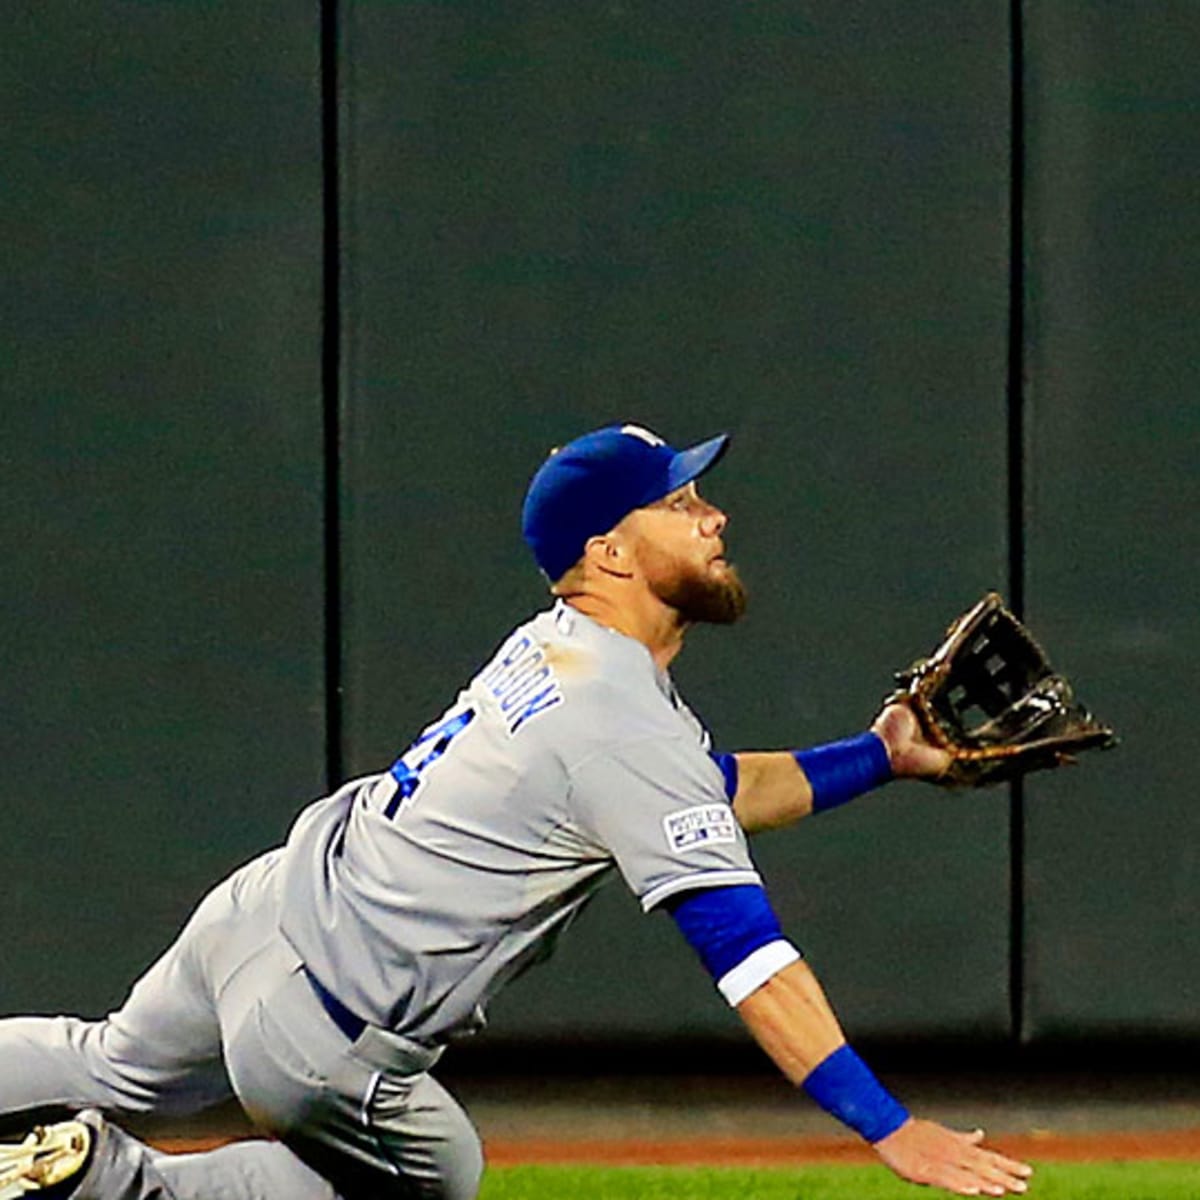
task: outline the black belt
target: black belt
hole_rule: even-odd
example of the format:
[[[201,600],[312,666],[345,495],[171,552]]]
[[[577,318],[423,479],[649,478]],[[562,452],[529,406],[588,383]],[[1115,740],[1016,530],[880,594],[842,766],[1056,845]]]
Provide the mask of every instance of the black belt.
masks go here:
[[[304,972],[314,992],[328,1015],[351,1042],[356,1041],[366,1028],[368,1023],[349,1010],[305,967]]]

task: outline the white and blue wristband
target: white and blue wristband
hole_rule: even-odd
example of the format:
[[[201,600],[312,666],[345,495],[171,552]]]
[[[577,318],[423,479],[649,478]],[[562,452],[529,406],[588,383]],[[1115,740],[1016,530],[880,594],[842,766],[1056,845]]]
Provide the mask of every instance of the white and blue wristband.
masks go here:
[[[801,958],[799,951],[784,937],[777,918],[762,887],[755,884],[738,884],[687,891],[664,901],[684,937],[696,952],[728,1004],[734,1008],[781,970]]]

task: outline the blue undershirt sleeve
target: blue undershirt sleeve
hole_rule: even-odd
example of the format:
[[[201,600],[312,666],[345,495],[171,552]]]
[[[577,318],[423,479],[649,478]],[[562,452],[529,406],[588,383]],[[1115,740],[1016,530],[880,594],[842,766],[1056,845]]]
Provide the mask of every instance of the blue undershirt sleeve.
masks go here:
[[[799,959],[799,953],[785,937],[763,888],[757,885],[732,885],[689,891],[670,898],[663,903],[728,1002],[734,1007],[785,966]]]
[[[725,786],[725,794],[731,802],[734,798],[737,791],[739,779],[739,770],[736,757],[733,753],[709,751],[710,756],[722,772]]]

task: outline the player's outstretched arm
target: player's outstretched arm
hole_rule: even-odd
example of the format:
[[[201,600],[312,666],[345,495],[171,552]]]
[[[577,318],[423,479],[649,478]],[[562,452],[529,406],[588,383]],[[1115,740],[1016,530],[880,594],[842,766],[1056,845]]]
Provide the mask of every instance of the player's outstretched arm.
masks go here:
[[[984,1147],[982,1132],[961,1133],[932,1122],[910,1116],[878,1083],[849,1046],[815,976],[803,961],[797,961],[775,974],[738,1004],[737,1011],[755,1038],[790,1080],[803,1087],[815,1100],[870,1142],[884,1163],[900,1177],[914,1183],[935,1186],[957,1195],[1000,1196],[1025,1193],[1032,1168]]]
[[[738,777],[737,791],[733,799],[734,814],[747,834],[788,826],[812,813],[813,794],[807,778],[794,755],[786,751],[760,751],[736,753]]]
[[[747,834],[785,827],[813,813],[827,811],[894,778],[936,778],[946,770],[950,760],[949,753],[928,743],[912,710],[904,703],[886,706],[866,733],[802,751],[748,751],[735,754],[737,785],[732,808]]]

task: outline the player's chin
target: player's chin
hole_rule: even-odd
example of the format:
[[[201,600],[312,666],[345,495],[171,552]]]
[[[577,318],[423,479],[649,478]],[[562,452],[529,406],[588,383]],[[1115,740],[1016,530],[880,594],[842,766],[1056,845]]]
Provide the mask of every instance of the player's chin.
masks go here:
[[[721,618],[713,622],[719,624],[734,624],[744,616],[748,602],[748,594],[744,583],[733,565],[726,562],[722,580],[722,593],[723,601]]]
[[[664,599],[676,609],[684,620],[689,622],[725,625],[736,623],[744,615],[748,601],[747,590],[735,567],[723,560],[714,560],[705,574],[679,579]]]

